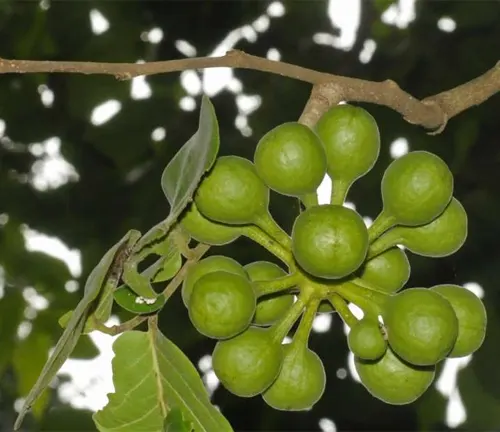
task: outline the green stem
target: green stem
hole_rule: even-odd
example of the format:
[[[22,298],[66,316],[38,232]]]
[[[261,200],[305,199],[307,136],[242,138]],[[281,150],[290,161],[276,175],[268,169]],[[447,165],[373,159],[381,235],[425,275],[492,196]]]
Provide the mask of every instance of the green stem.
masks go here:
[[[374,292],[387,296],[389,295],[379,287],[372,283],[361,278],[354,278],[349,281],[356,285],[366,288]]]
[[[293,342],[302,346],[306,347],[307,343],[315,316],[316,316],[318,307],[321,300],[318,298],[312,298],[305,307],[305,311],[302,317],[298,328],[293,338]]]
[[[258,216],[257,216],[254,222],[256,226],[257,226],[279,243],[286,249],[291,250],[292,246],[291,238],[279,225],[274,219],[268,211],[263,214]]]
[[[395,227],[384,234],[378,238],[370,245],[367,256],[367,261],[379,255],[398,244],[402,244],[404,241],[401,235],[400,235],[398,227]]]
[[[348,327],[352,328],[352,326],[356,324],[358,320],[349,308],[347,303],[339,294],[333,293],[327,298],[331,303],[342,319]]]
[[[317,192],[313,193],[307,194],[301,196],[300,199],[306,208],[314,207],[315,206],[319,205]]]
[[[350,281],[348,281],[338,285],[334,285],[330,287],[331,293],[335,293],[339,295],[349,302],[353,303],[362,309],[366,313],[372,315],[378,315],[383,313],[385,305],[390,296],[381,292],[372,290],[363,286],[357,284]]]
[[[393,216],[389,215],[383,210],[382,210],[373,223],[368,229],[369,239],[370,244],[372,243],[386,231],[392,227],[396,224],[396,220]]]
[[[114,336],[133,329],[139,325],[143,322],[149,318],[146,316],[137,316],[121,324],[109,327],[105,326],[104,323],[100,322],[96,320],[94,323],[97,330],[101,332],[109,335]]]
[[[211,246],[201,243],[194,248],[190,250],[190,254],[191,258],[186,261],[181,269],[177,273],[174,278],[170,281],[162,293],[165,299],[165,301],[169,299],[180,285],[181,285],[185,277],[190,266],[197,262],[210,248]]]
[[[270,332],[272,332],[272,338],[275,343],[281,343],[285,337],[286,337],[293,325],[302,313],[307,303],[308,299],[304,299],[303,296],[299,296],[295,302],[284,316],[269,329]]]
[[[336,205],[343,205],[345,201],[348,192],[352,184],[351,180],[348,182],[341,180],[332,180],[332,189],[330,203]]]
[[[286,276],[270,280],[254,281],[253,284],[258,297],[267,295],[286,290],[294,286],[300,281],[300,277],[299,273],[294,273]]]
[[[241,227],[241,234],[259,244],[270,252],[282,261],[288,266],[290,270],[295,270],[296,266],[292,254],[276,241],[262,230],[258,227],[253,225],[247,225]]]

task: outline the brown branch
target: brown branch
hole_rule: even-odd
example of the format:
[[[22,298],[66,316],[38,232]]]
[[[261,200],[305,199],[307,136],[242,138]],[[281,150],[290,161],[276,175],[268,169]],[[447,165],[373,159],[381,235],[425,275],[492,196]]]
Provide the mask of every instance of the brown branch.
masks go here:
[[[10,60],[0,58],[0,74],[13,73],[71,73],[112,75],[119,79],[130,79],[137,76],[176,72],[191,69],[201,69],[217,67],[226,67],[257,70],[287,77],[310,83],[316,86],[313,90],[318,95],[310,98],[308,109],[304,111],[302,120],[309,124],[314,123],[329,106],[341,100],[373,103],[386,106],[398,112],[410,123],[441,132],[446,125],[447,121],[466,109],[484,102],[500,90],[500,61],[491,69],[482,75],[464,84],[420,101],[404,91],[392,80],[375,82],[325,73],[282,62],[274,61],[244,53],[238,50],[233,50],[220,57],[202,57],[137,64],[133,63],[58,62],[48,61]]]

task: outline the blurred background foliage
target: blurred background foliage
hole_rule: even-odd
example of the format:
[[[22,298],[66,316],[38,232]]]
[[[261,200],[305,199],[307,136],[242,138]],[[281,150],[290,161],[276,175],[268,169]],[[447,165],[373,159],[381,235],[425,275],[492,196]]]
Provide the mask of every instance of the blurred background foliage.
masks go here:
[[[221,153],[252,157],[256,142],[266,131],[282,122],[298,119],[311,87],[306,84],[256,71],[219,69],[208,71],[193,71],[122,81],[110,77],[63,74],[0,75],[0,264],[1,268],[0,333],[0,431],[10,431],[15,417],[14,404],[33,383],[61,331],[56,322],[60,315],[77,304],[82,292],[78,288],[106,250],[130,228],[145,231],[168,214],[168,206],[158,182],[164,166],[196,129],[201,91],[211,96],[218,114],[221,131]],[[177,59],[188,56],[221,55],[230,48],[327,72],[372,80],[392,79],[419,99],[460,84],[485,72],[498,61],[500,34],[500,1],[284,0],[280,2],[256,1],[31,1],[1,0],[0,5],[0,57],[11,59],[129,62]],[[272,411],[260,398],[238,399],[218,386],[212,397],[237,430],[287,431],[296,430],[496,430],[500,429],[499,319],[500,295],[497,272],[500,265],[500,198],[497,191],[500,180],[500,95],[452,119],[442,134],[430,137],[422,128],[406,124],[398,114],[384,107],[366,105],[379,124],[383,145],[380,158],[374,169],[353,187],[348,198],[362,215],[374,218],[381,209],[379,184],[384,169],[396,155],[407,150],[428,149],[445,159],[455,173],[455,194],[469,214],[469,239],[459,253],[444,259],[425,259],[411,255],[411,286],[427,286],[446,282],[469,285],[483,294],[489,316],[488,336],[481,350],[451,380],[452,386],[432,388],[417,404],[393,408],[374,399],[351,376],[343,327],[338,317],[333,315],[330,330],[312,334],[311,348],[320,354],[327,370],[328,383],[325,395],[313,410],[302,414]],[[79,409],[53,391],[46,394],[24,426],[24,431],[94,431],[90,409]],[[213,349],[214,342],[196,334],[178,296],[173,297],[161,314],[161,329],[188,354],[195,364]],[[270,257],[260,248],[241,238],[235,244],[209,252],[229,254],[243,263]],[[289,230],[297,211],[296,202],[273,194],[271,209],[277,220]],[[60,239],[72,253],[73,267],[48,250],[31,242],[36,233]],[[72,359],[94,359],[100,352],[88,336],[81,341]],[[59,386],[69,379],[61,374]]]

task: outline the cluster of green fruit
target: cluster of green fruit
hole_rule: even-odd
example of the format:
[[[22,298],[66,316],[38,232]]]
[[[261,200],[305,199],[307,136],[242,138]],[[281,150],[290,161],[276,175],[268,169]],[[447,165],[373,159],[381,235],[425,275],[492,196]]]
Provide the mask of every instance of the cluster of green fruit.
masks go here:
[[[380,153],[379,129],[373,117],[364,109],[345,104],[330,108],[313,128],[294,122],[284,123],[265,134],[257,144],[253,162],[237,156],[220,156],[201,182],[190,205],[181,220],[181,227],[196,241],[212,245],[225,245],[244,235],[265,247],[286,265],[287,271],[270,262],[259,261],[243,266],[230,257],[216,255],[205,258],[190,267],[182,286],[182,296],[193,325],[203,335],[218,340],[213,353],[213,369],[226,389],[242,397],[261,395],[267,404],[279,410],[309,410],[323,395],[326,378],[322,361],[307,345],[315,314],[337,311],[349,328],[348,345],[355,357],[355,365],[362,383],[372,395],[390,404],[408,404],[419,398],[433,381],[437,364],[446,358],[469,355],[480,347],[485,336],[486,312],[481,300],[467,289],[454,285],[402,289],[410,277],[410,263],[401,245],[413,253],[430,257],[445,257],[462,247],[467,235],[467,215],[459,201],[453,197],[454,181],[448,166],[436,155],[422,151],[411,152],[393,161],[386,169],[381,182],[382,210],[369,229],[357,212],[342,205],[351,185],[372,169]],[[275,221],[268,210],[270,190],[301,200],[304,208],[297,217],[289,235]],[[333,180],[331,204],[318,205],[316,191],[326,174]],[[357,319],[348,307],[349,302],[363,309],[363,319]],[[289,345],[282,342],[300,317],[300,322]]]

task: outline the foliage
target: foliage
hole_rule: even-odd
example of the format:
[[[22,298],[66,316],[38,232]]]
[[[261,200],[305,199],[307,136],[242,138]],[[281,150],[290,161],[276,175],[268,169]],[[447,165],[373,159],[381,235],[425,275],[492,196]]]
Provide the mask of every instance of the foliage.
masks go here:
[[[61,331],[57,324],[59,317],[78,302],[82,293],[69,294],[63,287],[72,276],[59,260],[26,249],[21,233],[23,225],[62,238],[66,244],[81,251],[83,264],[82,283],[108,248],[132,226],[144,232],[168,214],[168,204],[157,185],[163,169],[196,127],[197,115],[179,109],[179,99],[187,95],[176,75],[159,75],[147,79],[153,97],[138,101],[129,97],[130,83],[106,77],[38,74],[0,76],[0,117],[7,125],[0,149],[0,202],[9,219],[0,230],[0,259],[5,275],[5,296],[1,299],[2,369],[2,419],[10,429],[14,399],[26,392],[13,366],[17,329],[27,305],[19,291],[29,285],[48,298],[50,308],[39,312],[33,323],[39,329],[40,339],[55,342]],[[312,43],[311,36],[318,32],[333,32],[325,14],[326,1],[305,6],[298,2],[285,2],[285,17],[272,19],[269,32],[260,33],[255,44],[241,39],[237,47],[261,56],[276,46],[285,61],[340,74],[378,80],[390,77],[411,93],[422,97],[467,81],[497,62],[495,43],[500,38],[498,6],[490,1],[470,7],[458,2],[421,2],[413,25],[401,30],[382,22],[380,15],[390,2],[364,2],[359,42],[348,52]],[[120,4],[109,2],[54,3],[45,11],[36,4],[5,1],[0,6],[0,34],[1,58],[121,61],[152,60],[180,57],[173,42],[180,39],[189,41],[200,54],[209,53],[232,28],[254,21],[268,6],[260,2],[229,2],[222,7],[213,1],[196,11],[186,2]],[[496,270],[499,258],[496,242],[500,226],[497,221],[498,97],[452,120],[441,135],[428,138],[421,129],[409,125],[388,109],[375,106],[368,108],[378,122],[383,140],[379,162],[363,181],[352,186],[352,198],[361,214],[374,218],[380,210],[377,186],[389,160],[389,144],[398,137],[407,137],[412,150],[430,150],[446,160],[454,173],[456,194],[469,216],[469,240],[455,256],[434,260],[410,254],[413,287],[453,281],[459,285],[474,279],[486,289],[485,302],[493,329],[497,320]],[[402,408],[387,407],[366,396],[351,380],[335,379],[335,371],[346,366],[346,344],[336,332],[312,335],[311,344],[324,360],[333,383],[312,412],[303,414],[278,413],[267,408],[260,400],[241,401],[218,389],[213,399],[236,429],[315,429],[319,417],[333,417],[338,429],[407,430],[426,423],[428,431],[443,427],[444,411],[432,416],[434,424],[423,420],[438,405],[424,401]],[[217,111],[223,144],[220,151],[250,158],[258,138],[276,125],[297,118],[309,91],[306,85],[237,69],[234,73],[242,81],[245,95],[261,94],[262,106],[247,118],[254,136],[245,138],[234,126],[235,100],[230,92],[222,92],[212,99]],[[459,387],[470,413],[464,427],[472,430],[498,426],[496,403],[499,388],[495,374],[496,342],[494,329],[459,378]],[[51,190],[39,191],[30,184],[35,163],[42,159],[31,145],[54,136],[60,137],[62,154],[77,170],[80,179]],[[159,329],[195,361],[212,348],[211,342],[201,340],[192,329],[176,295],[169,301],[160,317]],[[111,97],[122,102],[122,110],[114,119],[98,127],[87,121],[93,107]],[[257,255],[274,260],[243,238],[218,250],[248,264]],[[91,34],[87,18],[92,7],[99,9],[111,22],[111,29],[99,36]],[[294,219],[283,204],[296,202],[272,195],[271,206],[278,222],[288,231]],[[163,27],[166,36],[159,45],[140,42],[139,33],[155,26]],[[376,40],[377,49],[370,64],[360,64],[358,56],[366,37]],[[41,104],[37,88],[46,84],[56,95],[51,109]],[[443,33],[435,27],[440,17],[450,16],[458,23],[455,33]],[[56,422],[63,424],[57,410],[48,413],[42,430],[57,430]],[[166,139],[153,142],[151,132],[162,125],[167,127]],[[32,342],[36,358],[43,357],[47,345]],[[76,430],[84,422],[72,421],[59,430]],[[114,309],[124,321],[130,314]],[[441,397],[432,389],[432,398]],[[360,418],[359,405],[365,408]]]

